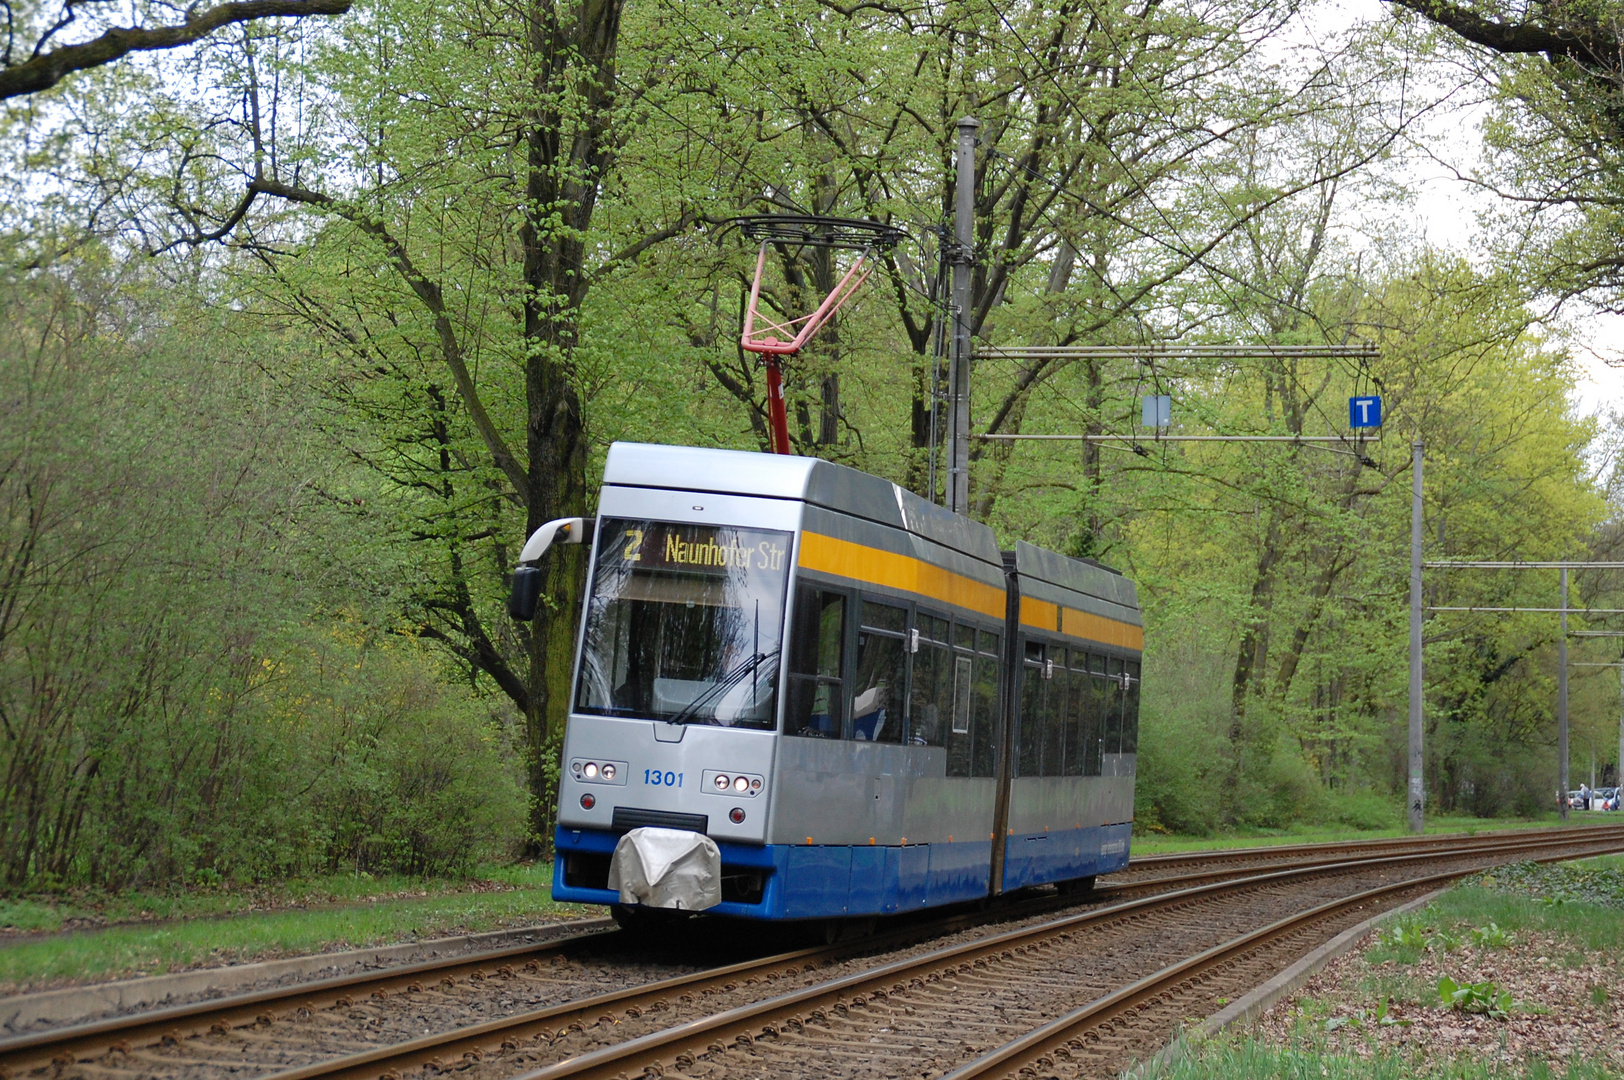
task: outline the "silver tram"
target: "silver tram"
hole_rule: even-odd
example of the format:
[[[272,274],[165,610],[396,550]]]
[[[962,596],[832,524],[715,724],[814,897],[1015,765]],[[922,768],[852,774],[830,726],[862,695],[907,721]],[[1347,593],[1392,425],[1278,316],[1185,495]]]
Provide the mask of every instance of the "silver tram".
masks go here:
[[[550,522],[527,543],[519,573],[540,579],[532,564],[553,540],[593,541],[587,598],[577,646],[572,706],[562,755],[553,897],[575,903],[696,907],[725,916],[776,921],[876,916],[977,899],[1040,884],[1084,885],[1127,864],[1132,815],[1142,630],[1134,584],[1114,571],[1025,544],[1001,552],[989,527],[944,510],[885,480],[818,459],[618,442],[609,452],[596,522]],[[687,860],[709,892],[629,893],[626,861],[639,856],[643,878]],[[535,585],[515,579],[514,614],[524,617],[521,593]],[[642,836],[661,839],[665,848],[628,845]]]

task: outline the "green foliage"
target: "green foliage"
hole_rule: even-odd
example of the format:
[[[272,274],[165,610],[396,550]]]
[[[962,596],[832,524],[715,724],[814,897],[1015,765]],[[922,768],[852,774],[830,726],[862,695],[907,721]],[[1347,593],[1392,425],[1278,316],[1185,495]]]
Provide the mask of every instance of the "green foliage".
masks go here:
[[[1408,951],[1417,954],[1426,947],[1428,939],[1425,929],[1418,920],[1411,917],[1403,917],[1382,927],[1377,936],[1378,945],[1391,949]]]
[[[1323,1025],[1323,1030],[1329,1033],[1345,1028],[1357,1030],[1367,1023],[1379,1027],[1411,1026],[1414,1021],[1390,1015],[1391,1001],[1384,996],[1375,1010],[1358,1009],[1352,1013],[1328,1018]]]
[[[1492,980],[1463,984],[1458,984],[1448,976],[1442,976],[1437,987],[1439,1002],[1456,1011],[1485,1015],[1493,1019],[1508,1020],[1512,1001],[1510,993],[1499,989]]]
[[[1496,868],[1472,879],[1481,887],[1519,894],[1549,903],[1581,902],[1624,909],[1624,868],[1568,863],[1546,863],[1524,862]]]
[[[551,902],[551,864],[482,868],[475,882],[348,873],[251,888],[231,886],[203,894],[175,887],[156,892],[129,890],[116,895],[88,894],[53,903],[0,903],[0,912],[31,906],[35,925],[56,917],[76,932],[9,938],[0,953],[0,984],[11,989],[163,972],[225,961],[248,961],[535,924],[540,919],[584,914],[585,909]],[[100,920],[123,925],[85,925]]]
[[[1472,945],[1477,948],[1488,949],[1501,949],[1509,946],[1510,940],[1506,932],[1491,920],[1487,925],[1470,929],[1469,938]]]
[[[762,372],[736,345],[738,309],[758,252],[723,221],[739,212],[796,209],[884,218],[912,235],[787,374],[797,446],[928,492],[943,217],[955,119],[977,113],[974,427],[997,434],[1133,433],[1139,394],[1167,390],[1189,432],[1294,436],[1340,432],[1347,395],[1382,390],[1387,437],[1338,445],[976,443],[972,511],[1000,533],[1119,565],[1138,581],[1148,627],[1136,816],[1145,830],[1283,832],[1310,822],[1380,830],[1402,815],[1408,441],[1425,439],[1428,557],[1559,558],[1624,537],[1585,456],[1599,429],[1571,412],[1572,361],[1537,325],[1512,265],[1479,269],[1399,235],[1348,243],[1348,226],[1392,217],[1380,163],[1416,114],[1387,95],[1389,24],[1350,30],[1327,62],[1278,63],[1278,32],[1295,10],[1257,0],[1175,5],[841,7],[803,0],[748,11],[721,1],[596,6],[614,60],[596,69],[581,47],[537,48],[562,8],[375,0],[333,26],[256,24],[176,70],[140,59],[62,88],[59,110],[0,115],[0,172],[41,177],[0,195],[10,286],[4,355],[48,360],[7,370],[4,401],[25,401],[0,446],[33,464],[0,487],[0,560],[29,550],[27,642],[0,639],[0,692],[39,740],[14,746],[0,815],[7,882],[223,880],[319,865],[458,866],[480,840],[545,842],[580,585],[580,552],[557,552],[544,623],[517,625],[501,609],[516,544],[545,517],[591,509],[587,479],[615,438],[761,448]],[[1427,629],[1427,811],[1489,818],[1550,808],[1554,656],[1549,619],[1434,613]],[[1374,345],[1369,358],[1008,358],[996,345],[1161,344]],[[763,296],[780,317],[805,313],[846,264],[822,251],[771,251]],[[1548,606],[1553,583],[1534,574],[1431,577],[1430,604]],[[1599,682],[1575,686],[1575,737],[1593,739]],[[531,821],[514,827],[513,768],[529,772]],[[115,246],[82,242],[91,213]],[[42,677],[64,688],[56,697],[19,690]],[[299,777],[291,794],[262,778]]]
[[[1176,1063],[1149,1074],[1159,1080],[1373,1080],[1408,1080],[1418,1077],[1441,1080],[1608,1080],[1615,1073],[1605,1061],[1577,1057],[1563,1062],[1529,1061],[1522,1068],[1508,1071],[1475,1055],[1450,1056],[1446,1053],[1424,1053],[1412,1050],[1379,1050],[1370,1054],[1335,1052],[1325,1047],[1323,1036],[1307,1045],[1277,1046],[1258,1038],[1220,1039],[1199,1046]]]
[[[1524,894],[1466,884],[1448,891],[1428,908],[1424,917],[1455,926],[1482,926],[1493,922],[1509,934],[1531,931],[1548,933],[1569,939],[1588,952],[1615,952],[1624,948],[1624,917],[1617,908],[1586,901],[1578,901],[1550,904]]]
[[[13,421],[0,428],[0,711],[0,888],[10,891],[182,881],[201,886],[344,866],[448,873],[505,850],[518,836],[526,798],[516,783],[499,716],[440,680],[417,644],[388,639],[332,602],[368,600],[363,574],[390,565],[345,540],[331,505],[348,480],[303,439],[300,421],[248,361],[250,348],[267,360],[281,347],[275,337],[238,341],[228,323],[170,324],[162,293],[124,266],[125,280],[91,258],[48,275],[3,283],[8,318],[0,329],[0,391]]]

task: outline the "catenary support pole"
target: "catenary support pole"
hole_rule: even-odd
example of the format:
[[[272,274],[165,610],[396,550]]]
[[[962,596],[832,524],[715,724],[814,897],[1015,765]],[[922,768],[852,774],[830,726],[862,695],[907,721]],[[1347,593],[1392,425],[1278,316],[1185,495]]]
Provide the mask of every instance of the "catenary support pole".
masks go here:
[[[968,512],[970,420],[969,410],[975,187],[975,150],[978,121],[971,116],[958,120],[957,166],[955,200],[955,243],[952,291],[952,346],[949,379],[948,473],[946,489],[948,509],[962,514]]]
[[[1558,646],[1558,701],[1559,809],[1560,819],[1565,822],[1569,819],[1569,799],[1568,794],[1570,778],[1569,761],[1568,684],[1567,643],[1568,570],[1564,566],[1560,571],[1560,619]]]
[[[1423,515],[1422,511],[1423,441],[1417,440],[1412,445],[1412,511],[1410,589],[1410,666],[1408,756],[1408,816],[1410,831],[1421,834],[1424,827],[1423,739],[1422,556]]]
[[[1615,785],[1620,788],[1620,795],[1624,797],[1624,656],[1621,656],[1620,679],[1621,705],[1619,728],[1618,749],[1619,753],[1614,778]]]

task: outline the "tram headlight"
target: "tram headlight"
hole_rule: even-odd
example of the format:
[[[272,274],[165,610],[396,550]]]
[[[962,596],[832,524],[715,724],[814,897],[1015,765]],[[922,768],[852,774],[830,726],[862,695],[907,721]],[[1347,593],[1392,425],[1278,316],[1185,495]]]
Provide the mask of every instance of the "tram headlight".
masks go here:
[[[749,779],[743,776],[735,777],[732,785],[735,791],[742,792],[747,791],[750,785]]]
[[[584,776],[588,779],[593,779],[598,775],[599,769],[598,764],[589,761],[584,767]]]
[[[616,770],[614,764],[606,763],[601,767],[601,775],[604,780],[612,780],[616,774]]]
[[[724,791],[728,789],[731,782],[730,777],[724,774],[718,774],[714,780],[714,784],[719,791]]]

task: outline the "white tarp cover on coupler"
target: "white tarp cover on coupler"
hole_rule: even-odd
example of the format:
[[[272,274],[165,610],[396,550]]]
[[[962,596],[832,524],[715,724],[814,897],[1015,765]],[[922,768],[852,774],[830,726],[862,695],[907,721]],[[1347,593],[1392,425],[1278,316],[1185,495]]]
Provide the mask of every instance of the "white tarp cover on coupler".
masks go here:
[[[651,827],[632,829],[619,840],[612,857],[607,884],[610,889],[618,891],[620,903],[681,910],[701,910],[721,903],[721,864],[719,848],[710,838],[692,831]]]

